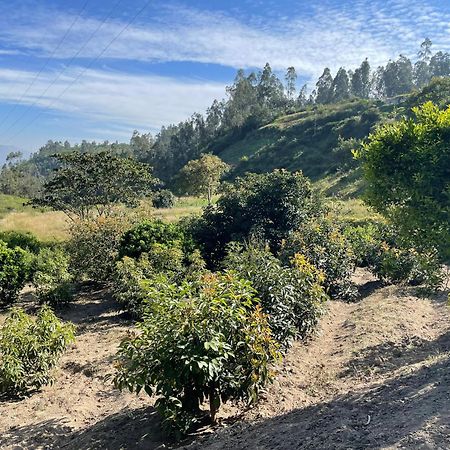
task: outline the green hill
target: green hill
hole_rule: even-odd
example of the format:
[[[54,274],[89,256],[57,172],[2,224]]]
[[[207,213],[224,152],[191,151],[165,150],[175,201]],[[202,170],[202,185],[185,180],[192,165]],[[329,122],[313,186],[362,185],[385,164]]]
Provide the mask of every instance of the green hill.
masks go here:
[[[387,120],[393,115],[395,107],[381,102],[365,100],[355,100],[350,102],[328,105],[318,105],[297,113],[280,116],[270,124],[249,132],[241,138],[227,145],[219,141],[215,143],[215,153],[233,167],[231,176],[237,176],[249,171],[254,172],[264,172],[279,168],[285,168],[291,170],[301,170],[314,181],[323,180],[322,187],[326,189],[337,188],[337,193],[359,180],[350,149],[359,145],[360,141],[366,137],[374,126],[382,121]],[[359,191],[357,183],[347,194]]]
[[[285,168],[291,170],[301,170],[309,177],[328,195],[340,195],[344,197],[351,197],[360,193],[362,185],[358,163],[353,160],[351,150],[359,145],[368,135],[373,128],[379,124],[411,113],[411,108],[431,99],[442,107],[450,105],[450,81],[446,79],[437,79],[422,90],[408,95],[384,101],[354,99],[348,102],[324,105],[315,105],[295,113],[280,116],[267,125],[238,136],[227,135],[211,143],[209,147],[215,153],[232,166],[231,178],[241,175],[246,172],[264,172],[279,168]]]

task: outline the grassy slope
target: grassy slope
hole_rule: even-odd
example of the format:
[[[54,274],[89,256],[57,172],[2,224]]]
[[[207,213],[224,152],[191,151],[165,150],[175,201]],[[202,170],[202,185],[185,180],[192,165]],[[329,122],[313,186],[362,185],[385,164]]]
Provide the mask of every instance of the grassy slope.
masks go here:
[[[323,105],[292,114],[281,116],[268,125],[248,133],[243,137],[228,145],[216,147],[216,153],[233,167],[232,175],[240,175],[247,171],[260,172],[270,171],[276,168],[285,168],[291,170],[301,170],[314,181],[323,180],[320,188],[330,195],[341,194],[345,197],[356,195],[361,189],[359,171],[343,174],[338,172],[343,163],[343,157],[351,162],[351,155],[340,155],[333,151],[338,145],[339,136],[345,139],[353,138],[364,139],[376,124],[388,117],[393,107],[378,102],[359,100],[332,105]]]

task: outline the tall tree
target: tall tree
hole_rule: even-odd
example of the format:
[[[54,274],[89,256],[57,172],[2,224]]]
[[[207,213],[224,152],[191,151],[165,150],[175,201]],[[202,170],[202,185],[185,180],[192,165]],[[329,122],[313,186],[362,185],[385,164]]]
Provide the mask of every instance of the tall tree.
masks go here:
[[[363,98],[363,86],[361,70],[360,68],[356,68],[351,77],[350,84],[350,91],[352,95],[359,98]]]
[[[429,65],[432,53],[431,49],[432,43],[430,39],[426,38],[424,42],[422,42],[420,49],[418,53],[418,59],[414,65],[414,82],[417,87],[422,87],[430,81],[431,77],[430,69]]]
[[[339,102],[347,99],[350,97],[349,84],[349,79],[346,71],[342,66],[338,71],[333,81],[331,89],[331,94],[330,101],[335,102]]]
[[[270,109],[280,107],[284,102],[284,90],[281,82],[272,71],[270,64],[267,62],[258,78],[259,78],[257,88],[258,101],[261,106],[266,107]]]
[[[450,76],[450,53],[444,52],[439,51],[431,57],[429,66],[430,70],[431,76],[438,77],[443,77]]]
[[[307,89],[308,89],[307,84],[304,84],[301,88],[299,92],[299,94],[297,98],[297,104],[301,107],[303,107],[307,105],[308,104]]]
[[[141,161],[145,161],[148,157],[154,143],[153,136],[149,133],[145,134],[145,133],[141,134],[136,130],[134,130],[133,134],[130,140],[130,150],[132,155],[137,159]]]
[[[230,167],[216,155],[206,154],[197,159],[189,161],[181,170],[178,176],[178,188],[183,194],[198,195],[206,196],[209,205],[220,184],[220,181],[223,175]]]
[[[151,175],[149,166],[131,159],[117,157],[108,152],[102,152],[95,154],[75,152],[67,154],[58,154],[54,156],[59,166],[53,177],[45,182],[40,196],[31,200],[32,206],[43,206],[62,211],[71,218],[75,216],[82,219],[90,218],[94,215],[107,216],[111,213],[113,205],[124,204],[131,206],[135,206],[140,198],[150,195],[157,182]]]
[[[315,101],[321,104],[325,104],[330,102],[332,94],[332,89],[333,79],[329,68],[325,68],[323,73],[316,83],[316,94]]]
[[[286,83],[286,95],[289,101],[291,101],[294,99],[296,92],[296,86],[297,76],[295,68],[291,66],[287,70],[285,77]]]
[[[369,98],[371,87],[371,68],[368,59],[366,58],[361,64],[360,69],[362,85],[362,98]]]

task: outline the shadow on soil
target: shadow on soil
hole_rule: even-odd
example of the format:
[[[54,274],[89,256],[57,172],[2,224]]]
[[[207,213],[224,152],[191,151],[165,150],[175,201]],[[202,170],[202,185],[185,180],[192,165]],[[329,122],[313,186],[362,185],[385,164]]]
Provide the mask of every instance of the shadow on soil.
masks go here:
[[[264,420],[255,424],[242,424],[218,431],[216,437],[190,444],[189,449],[256,449],[260,450],[319,449],[355,450],[360,449],[381,449],[401,443],[401,448],[414,449],[450,449],[450,333],[442,336],[436,341],[427,343],[421,352],[416,353],[413,349],[406,351],[404,357],[396,361],[396,354],[388,355],[393,365],[405,368],[404,375],[371,385],[364,390],[349,393],[325,402],[293,411],[284,415]],[[445,352],[445,354],[420,366],[417,370],[409,366],[421,362],[427,355]]]
[[[160,428],[160,422],[156,411],[151,407],[134,410],[125,409],[116,414],[109,416],[90,427],[74,431],[61,420],[52,419],[28,426],[14,427],[0,437],[0,448],[8,447],[30,449],[35,448],[81,450],[90,449],[106,449],[110,450],[129,449],[141,449],[151,450],[159,448],[163,448],[164,442],[159,432]]]

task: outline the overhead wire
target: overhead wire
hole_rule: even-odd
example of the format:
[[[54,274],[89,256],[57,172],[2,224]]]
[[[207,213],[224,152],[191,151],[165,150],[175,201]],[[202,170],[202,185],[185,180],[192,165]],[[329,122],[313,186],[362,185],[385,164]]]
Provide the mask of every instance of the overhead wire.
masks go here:
[[[20,97],[16,102],[10,109],[6,114],[4,118],[0,122],[0,128],[13,113],[28,93],[49,63],[55,55],[70,33],[80,18],[82,14],[85,10],[90,0],[86,0],[83,5],[79,12],[75,17],[71,24],[62,37],[59,41],[57,45],[41,67]]]
[[[25,117],[28,112],[35,106],[39,103],[39,102],[56,83],[86,47],[90,43],[97,33],[111,16],[115,10],[123,0],[117,0],[106,16],[104,18],[99,24],[91,33],[88,38],[78,50],[71,58],[65,66],[46,88],[33,103],[31,103],[15,121],[8,127],[3,131],[3,134],[7,134],[21,119]]]
[[[55,98],[53,100],[46,108],[50,108],[79,80],[84,73],[91,68],[93,64],[99,60],[113,44],[132,24],[143,11],[148,7],[152,0],[148,0],[132,17],[130,21],[125,25],[103,49],[97,56],[90,61],[90,62],[68,86]],[[21,133],[43,114],[43,111],[40,111],[33,119],[20,129],[9,139],[7,143],[11,142],[13,139]]]

